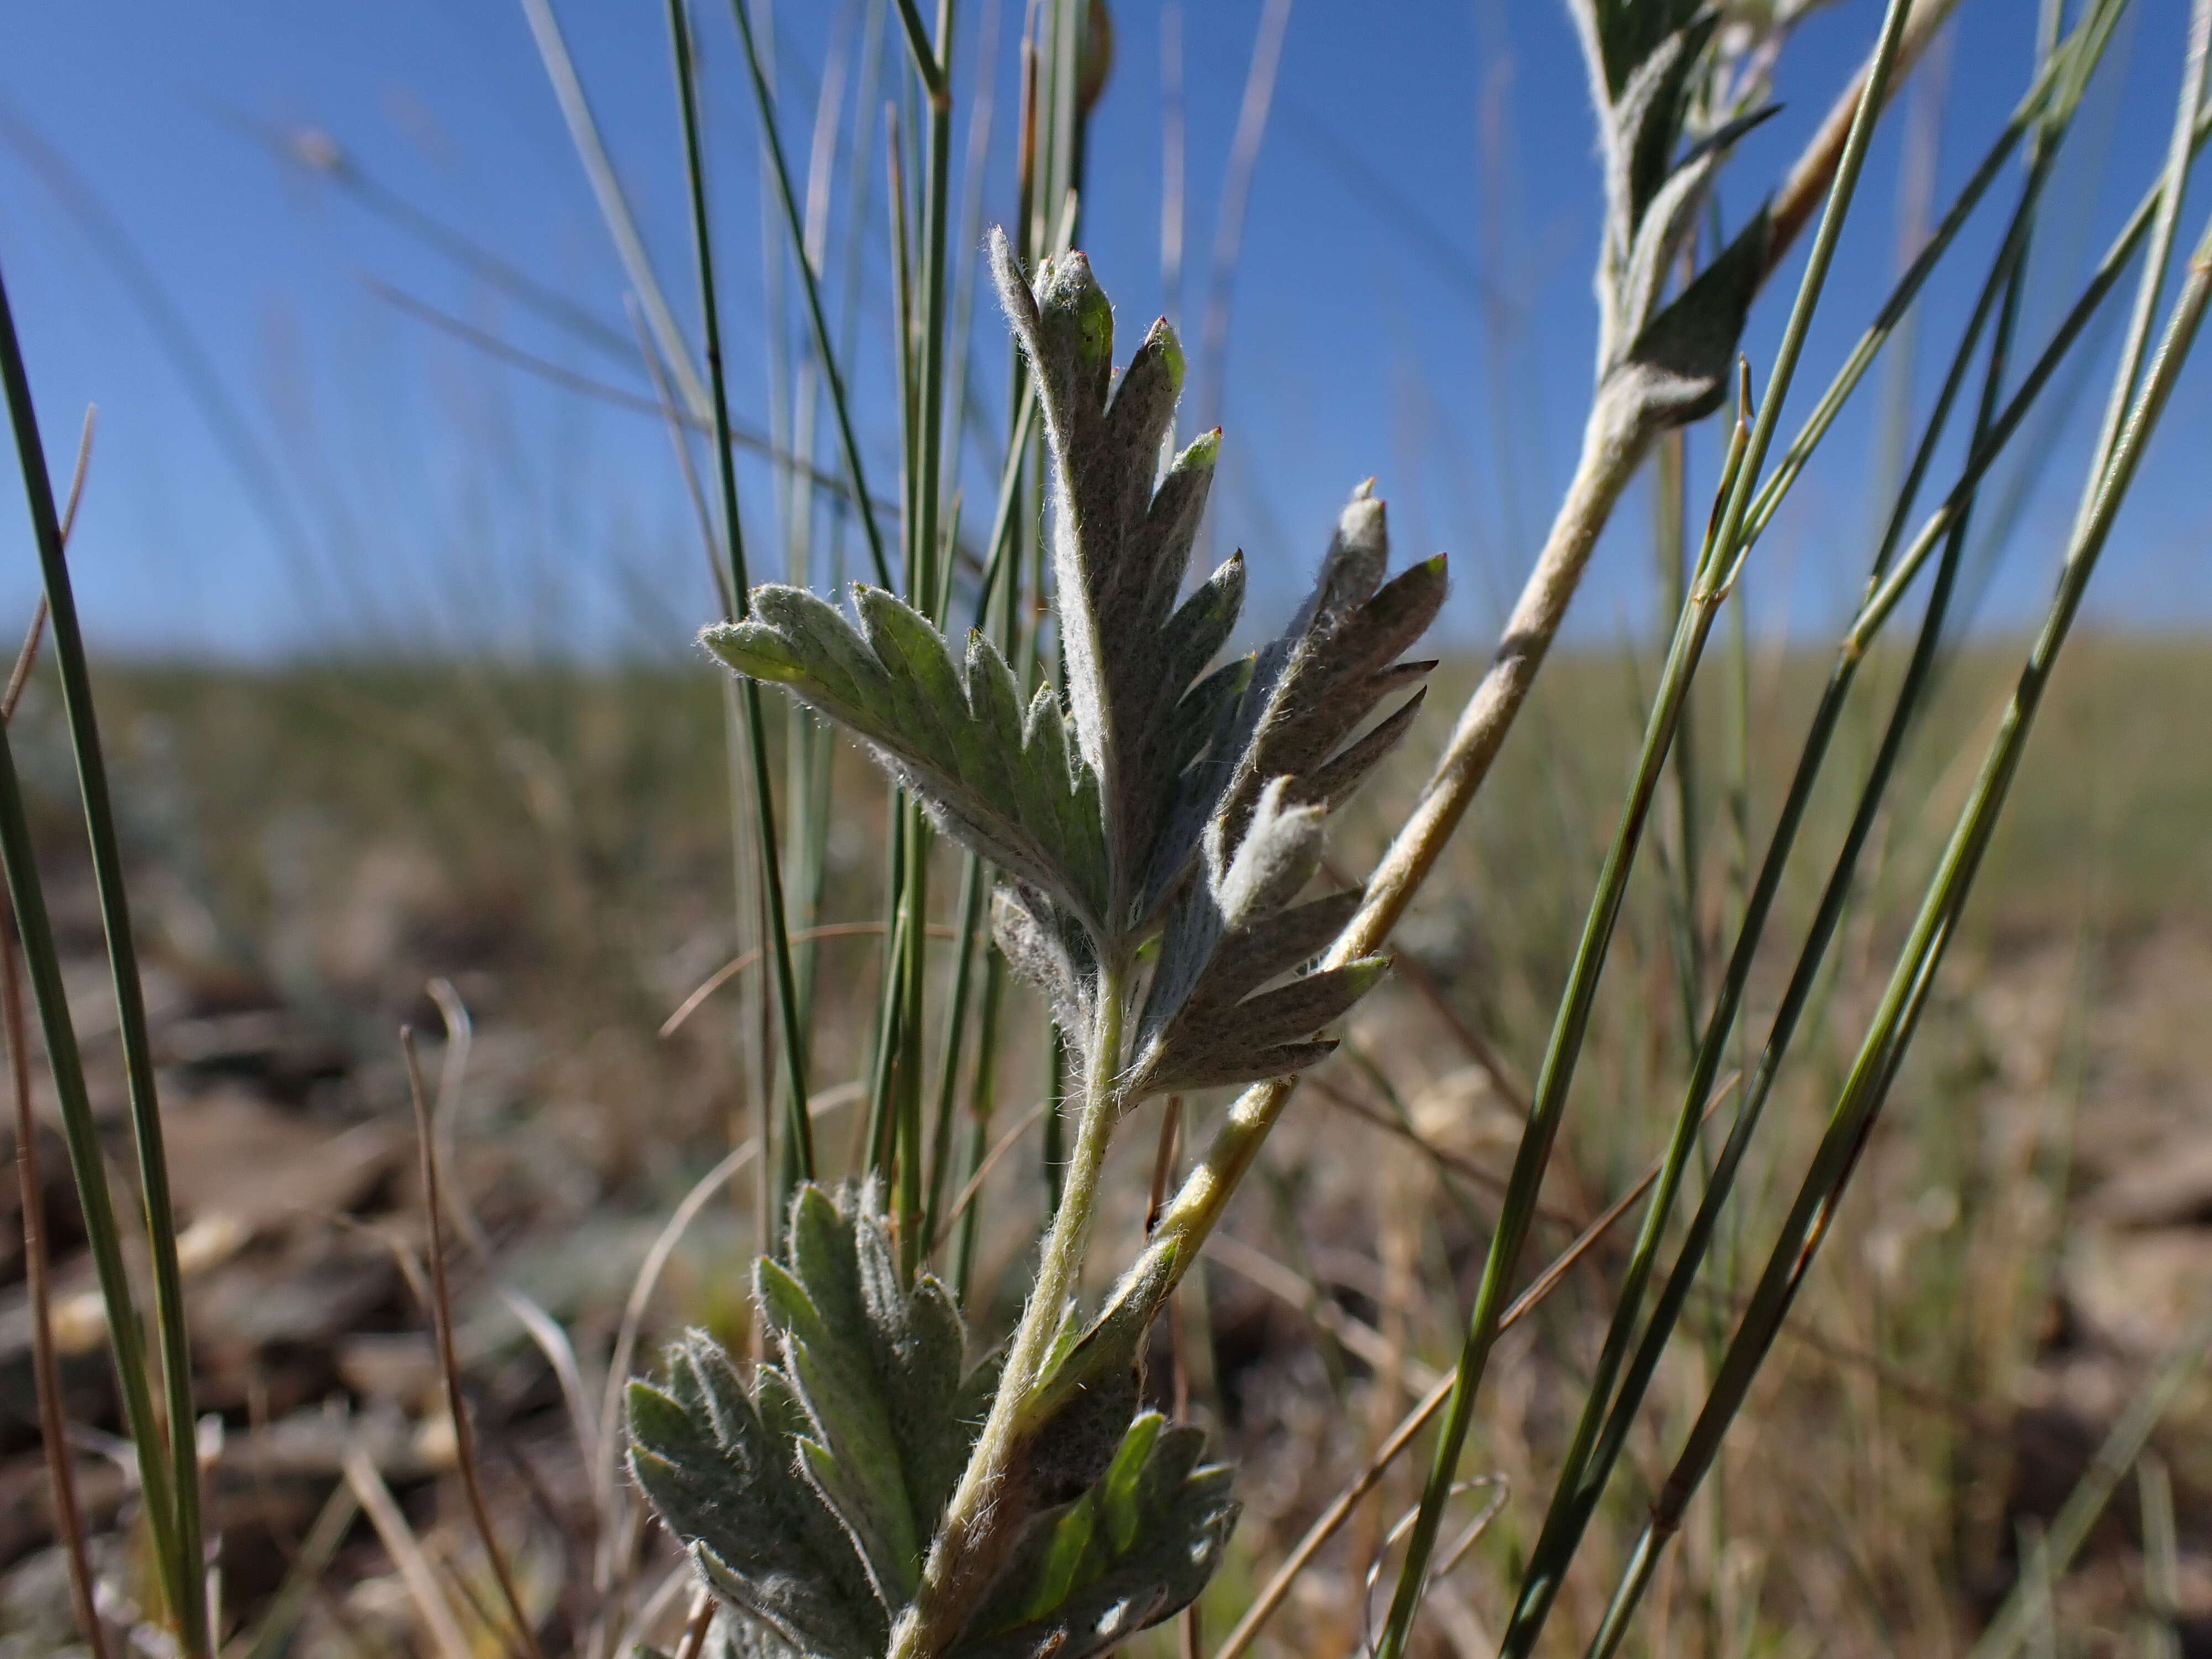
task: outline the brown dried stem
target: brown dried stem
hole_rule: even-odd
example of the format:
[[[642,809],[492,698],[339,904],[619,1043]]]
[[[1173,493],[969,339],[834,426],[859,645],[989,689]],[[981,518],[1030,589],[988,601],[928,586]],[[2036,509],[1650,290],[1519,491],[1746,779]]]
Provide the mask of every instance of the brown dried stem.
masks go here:
[[[523,1607],[508,1562],[494,1528],[482,1485],[473,1431],[464,1399],[453,1336],[451,1297],[446,1268],[442,1200],[435,1141],[411,1029],[402,1027],[400,1041],[421,1150],[421,1169],[428,1231],[428,1249],[431,1310],[439,1359],[455,1437],[456,1456],[472,1516],[520,1641],[529,1659],[546,1659],[532,1622]]]

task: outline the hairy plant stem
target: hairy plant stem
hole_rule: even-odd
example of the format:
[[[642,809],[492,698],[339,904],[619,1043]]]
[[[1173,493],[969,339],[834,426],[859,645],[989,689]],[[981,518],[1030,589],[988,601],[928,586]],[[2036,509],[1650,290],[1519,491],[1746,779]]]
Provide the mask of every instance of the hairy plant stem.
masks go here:
[[[1097,1022],[1089,1046],[1082,1114],[1034,1284],[1011,1343],[993,1405],[924,1567],[915,1600],[893,1632],[889,1659],[926,1659],[942,1651],[957,1632],[1016,1540],[1016,1528],[994,1523],[998,1500],[1024,1437],[1036,1427],[1040,1409],[1052,1404],[1041,1383],[1079,1283],[1108,1149],[1124,1103],[1120,1059],[1129,973],[1126,963],[1109,962],[1102,968]]]

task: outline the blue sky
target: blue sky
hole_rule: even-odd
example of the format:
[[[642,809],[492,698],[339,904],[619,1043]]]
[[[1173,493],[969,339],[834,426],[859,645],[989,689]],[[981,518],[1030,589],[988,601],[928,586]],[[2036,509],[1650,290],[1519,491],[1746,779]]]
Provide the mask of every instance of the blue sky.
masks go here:
[[[660,423],[517,371],[392,304],[381,283],[590,379],[649,396],[635,359],[549,322],[338,189],[273,157],[252,133],[317,131],[391,195],[476,240],[623,336],[625,286],[517,6],[507,0],[388,0],[374,6],[251,0],[194,9],[89,0],[11,9],[0,68],[0,252],[58,472],[64,475],[84,404],[99,404],[99,434],[73,563],[94,640],[139,653],[273,656],[347,645],[676,650],[710,606],[691,511]],[[1485,639],[1534,549],[1571,465],[1589,375],[1596,173],[1584,79],[1572,33],[1555,0],[1296,0],[1233,286],[1216,545],[1249,550],[1262,611],[1291,604],[1348,487],[1376,474],[1404,555],[1449,550],[1458,573],[1449,623],[1464,641]],[[1186,0],[1180,14],[1189,125],[1187,283],[1170,307],[1160,275],[1162,6],[1115,0],[1117,62],[1095,120],[1083,242],[1119,309],[1126,350],[1154,313],[1176,309],[1194,340],[1210,282],[1221,180],[1262,0]],[[2137,0],[2054,183],[2027,317],[2035,337],[2158,166],[2183,42],[2185,0]],[[557,10],[663,278],[687,329],[696,318],[665,26],[659,0],[562,0]],[[1756,559],[1747,585],[1761,627],[1816,633],[1856,588],[1866,558],[1884,398],[1928,401],[1939,362],[1887,392],[1878,374]],[[2212,370],[2191,371],[2094,592],[2105,620],[2163,628],[2212,622],[2212,498],[2201,483]],[[726,9],[707,3],[700,22],[734,398],[744,422],[772,421],[755,121]],[[1936,200],[1948,200],[2026,82],[2032,0],[1966,0],[1943,63]],[[1869,44],[1875,0],[1840,0],[1803,27],[1784,61],[1782,114],[1744,143],[1721,193],[1734,223],[1778,174]],[[1898,264],[1899,131],[1893,121],[1869,170],[1793,406],[1809,404]],[[2080,418],[2024,447],[2015,534],[1982,604],[1985,623],[2014,623],[2040,610],[2079,473]],[[982,193],[986,222],[1008,210],[1018,0],[960,0],[963,123],[995,8],[997,118]],[[789,141],[803,151],[820,76],[856,0],[779,0],[777,81]],[[1632,501],[1602,549],[1577,611],[1583,638],[1647,625],[1651,590],[1644,513]],[[855,386],[864,407],[883,409],[890,357],[880,182],[867,220]],[[2001,207],[1984,212],[1923,307],[1923,342],[1957,328]],[[34,564],[10,484],[0,522],[0,618],[28,614]],[[1762,373],[1796,272],[1794,263],[1757,313],[1747,344]],[[773,559],[769,481],[750,465],[743,480],[756,559]],[[1003,383],[1004,340],[988,309],[977,318],[977,383],[989,401]],[[872,418],[862,433],[878,480],[894,477],[895,432]]]

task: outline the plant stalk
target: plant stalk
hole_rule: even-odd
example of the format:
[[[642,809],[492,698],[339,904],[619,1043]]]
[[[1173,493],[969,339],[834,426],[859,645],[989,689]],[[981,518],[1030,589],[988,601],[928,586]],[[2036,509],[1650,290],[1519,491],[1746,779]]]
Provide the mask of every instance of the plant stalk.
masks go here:
[[[739,688],[756,820],[756,839],[775,981],[787,1106],[776,1208],[779,1216],[792,1188],[816,1173],[811,1126],[807,1109],[807,1048],[800,1025],[779,852],[779,838],[761,698],[757,683],[745,679]],[[684,136],[690,205],[714,422],[717,466],[732,592],[739,619],[749,614],[750,594],[738,501],[719,313],[686,0],[667,0]],[[856,469],[854,486],[864,519],[870,517],[865,488]]]
[[[1767,919],[1861,658],[1848,648],[1839,652],[1807,733],[1785,800],[1751,890],[1711,1014],[1705,1024],[1656,1186],[1617,1293],[1605,1341],[1537,1542],[1528,1559],[1501,1650],[1504,1659],[1520,1659],[1534,1648],[1688,1294],[1774,1073],[1848,895],[1859,851],[1870,831],[1941,641],[1966,526],[1962,516],[1954,528],[1887,731],[1761,1059],[1641,1342],[1624,1372],[1660,1241],[1730,1037]],[[1984,444],[2002,386],[2016,314],[2028,229],[2063,128],[2055,127],[2039,142],[2029,179],[1963,334],[1876,550],[1868,587],[1877,586],[1901,537],[1905,519],[1929,469],[1987,321],[1999,316],[1972,441]]]
[[[1616,1650],[1668,1540],[1712,1461],[1830,1225],[1846,1183],[1889,1090],[1919,1009],[1951,937],[2022,754],[2047,682],[2131,479],[2212,298],[2212,221],[2209,221],[2149,374],[2105,466],[2087,488],[2094,505],[2069,550],[2055,598],[1935,875],[1800,1191],[1689,1438],[1660,1494],[1590,1649],[1593,1659],[1607,1659]],[[2179,203],[2187,153],[2185,143],[2170,170],[2160,214],[2168,225]],[[2144,284],[2155,287],[2164,262],[2154,258],[2147,266]],[[2201,50],[2186,71],[2191,88],[2202,63]]]
[[[167,1468],[161,1468],[163,1443],[134,1353],[121,1382],[128,1407],[140,1390],[130,1421],[171,1613],[187,1659],[210,1651],[191,1358],[152,1048],[113,808],[60,526],[15,325],[3,285],[0,285],[0,365],[48,602],[54,653],[81,793],[116,1003],[153,1277],[155,1345],[160,1355],[167,1425]],[[25,831],[21,848],[9,848],[9,879],[66,1114],[71,1091],[59,1076],[63,1063],[75,1064],[75,1042],[58,969],[42,975],[38,954],[53,951]],[[125,1346],[136,1347],[135,1315],[119,1259],[100,1276],[112,1331],[133,1333],[115,1344],[119,1370],[126,1368]],[[82,1196],[100,1156],[87,1103],[82,1140],[72,1133],[72,1159]],[[71,1052],[66,1063],[52,1049],[58,1036]],[[106,1203],[104,1170],[97,1176],[101,1206]],[[5,787],[15,788],[11,757]]]
[[[831,341],[817,273],[808,255],[803,218],[775,118],[774,100],[765,76],[746,0],[732,0],[732,9],[744,44],[763,138],[767,146],[802,284],[817,353],[830,394],[854,507],[866,539],[878,583],[889,589],[892,585],[889,563],[866,475],[843,379]]]
[[[1111,1134],[1122,1112],[1121,1053],[1129,969],[1119,963],[1102,965],[1096,1024],[1088,1048],[1082,1115],[1065,1171],[1062,1191],[1027,1303],[1012,1337],[993,1405],[926,1562],[915,1597],[893,1632],[888,1659],[932,1659],[954,1638],[1016,1541],[1013,1529],[993,1524],[996,1499],[1014,1474],[1014,1460],[1047,1397],[1041,1387],[1055,1341],[1065,1329],[1079,1284]]]
[[[1400,1659],[1428,1581],[1429,1565],[1472,1417],[1473,1403],[1498,1333],[1565,1106],[1609,946],[1650,810],[1657,793],[1697,667],[1726,589],[1717,575],[1728,551],[1718,538],[1727,527],[1717,510],[1705,540],[1649,717],[1637,774],[1597,885],[1555,1020],[1467,1329],[1454,1383],[1377,1653],[1379,1659]],[[1743,423],[1749,409],[1740,404],[1739,420],[1720,484],[1719,503],[1736,500],[1752,436]]]

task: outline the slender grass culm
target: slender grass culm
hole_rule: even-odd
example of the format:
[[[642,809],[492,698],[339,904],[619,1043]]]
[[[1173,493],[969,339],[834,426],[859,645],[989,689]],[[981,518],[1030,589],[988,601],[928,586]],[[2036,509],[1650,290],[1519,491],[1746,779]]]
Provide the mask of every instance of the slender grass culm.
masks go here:
[[[1602,1492],[1670,1334],[1775,1073],[1771,1057],[1753,1079],[1735,1131],[1706,1177],[1706,1188],[1656,1313],[1632,1362],[1629,1352],[1663,1228],[1686,1164],[1690,1146],[1726,1054],[1759,940],[1863,653],[1847,643],[1838,657],[1809,726],[1788,794],[1750,891],[1668,1148],[1666,1165],[1620,1284],[1583,1411],[1558,1474],[1554,1497],[1523,1579],[1504,1647],[1518,1656],[1532,1646]],[[1881,584],[1985,325],[1999,313],[1972,453],[1987,449],[2018,302],[2027,227],[2090,64],[2081,64],[2068,79],[2075,95],[2046,112],[2021,198],[1965,329],[1875,555],[1869,591]],[[1893,714],[1804,951],[1785,994],[1767,1054],[1785,1048],[1833,931],[1938,647],[1966,528],[1963,514],[1951,524],[1946,551]]]
[[[780,834],[771,783],[764,719],[757,687],[746,684],[738,689],[742,720],[741,748],[755,815],[751,830],[775,979],[775,1001],[781,1046],[783,1091],[788,1107],[779,1142],[779,1179],[772,1190],[780,1200],[815,1174],[811,1126],[806,1110],[807,1045],[801,1029],[780,856]],[[714,425],[717,483],[734,620],[749,613],[749,580],[729,418],[689,26],[682,0],[670,0],[668,13],[683,123],[686,168]],[[856,469],[851,481],[866,509],[865,483]]]
[[[0,285],[0,366],[40,567],[112,975],[152,1276],[155,1353],[158,1354],[163,1413],[157,1416],[149,1381],[144,1342],[54,937],[34,857],[11,744],[0,726],[0,852],[64,1125],[73,1172],[94,1259],[167,1623],[189,1659],[210,1653],[191,1358],[150,1040],[112,802],[57,507],[10,302]]]

